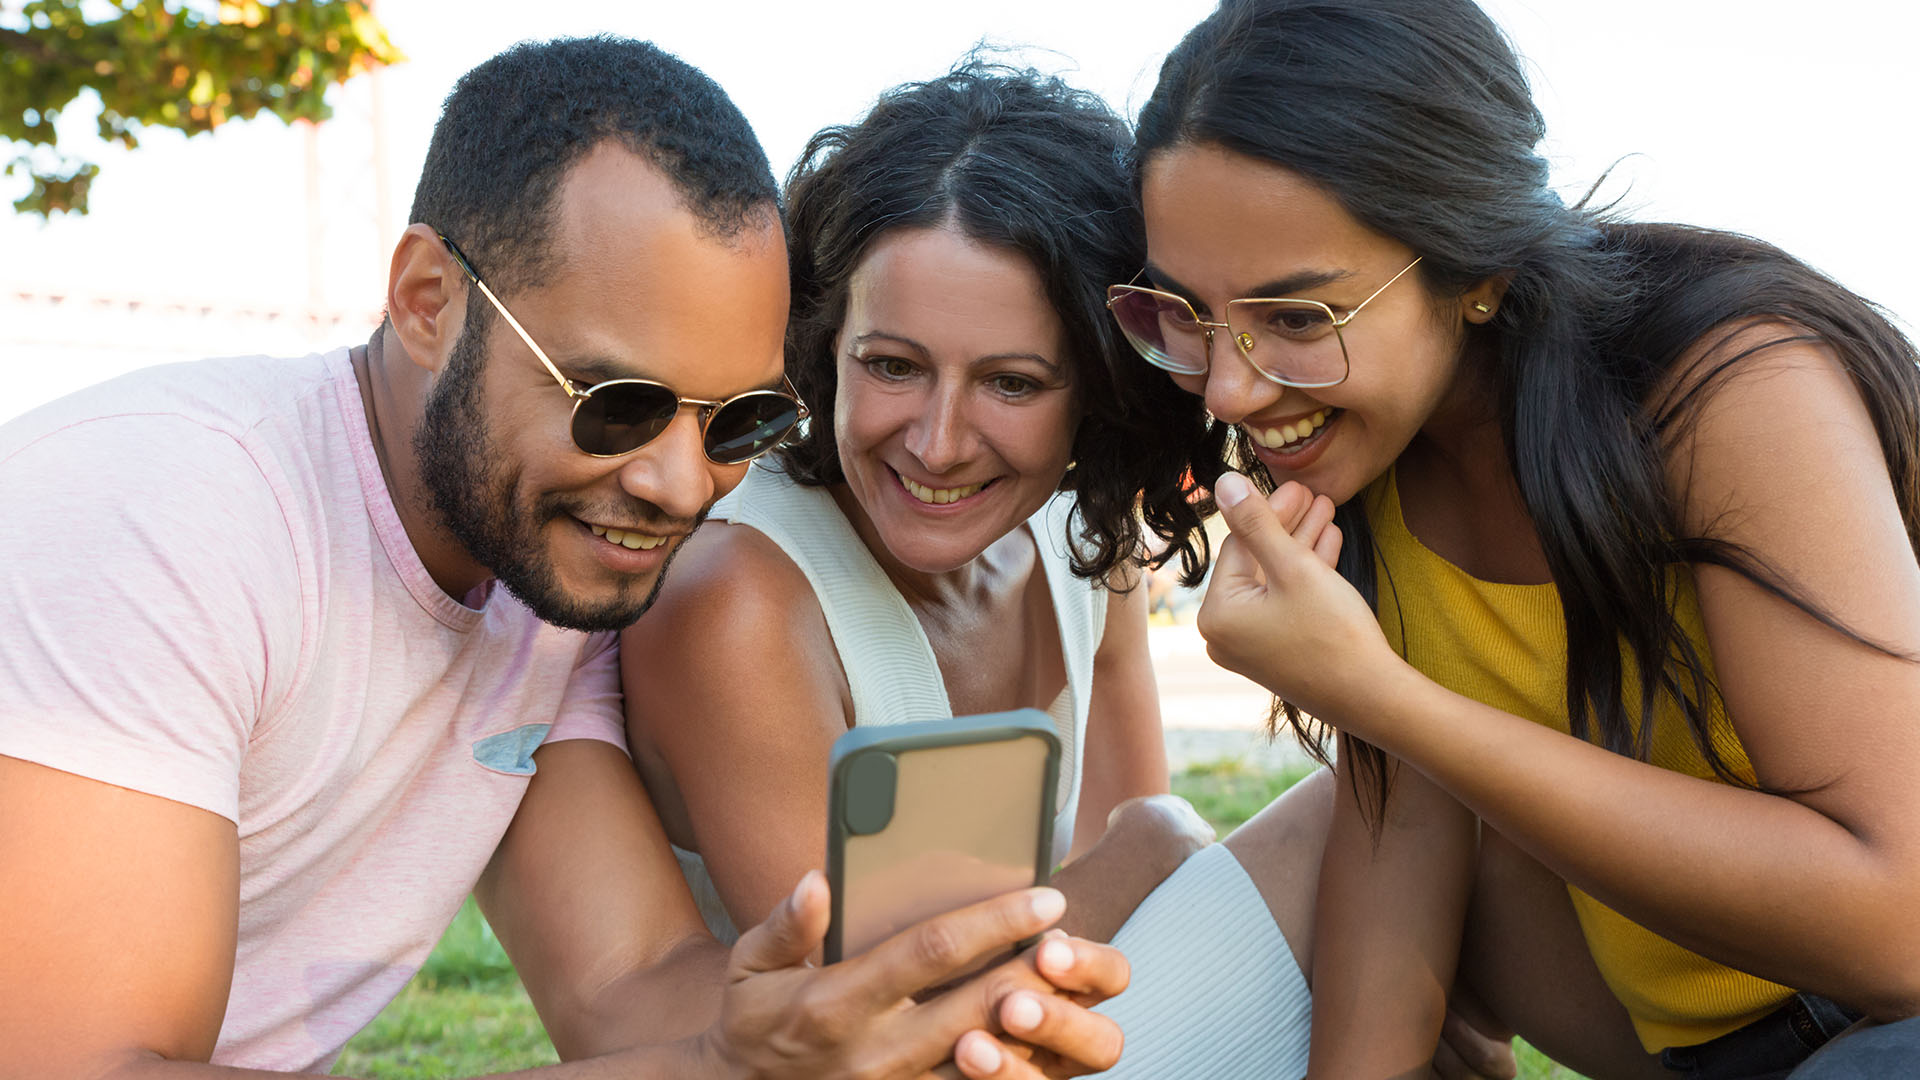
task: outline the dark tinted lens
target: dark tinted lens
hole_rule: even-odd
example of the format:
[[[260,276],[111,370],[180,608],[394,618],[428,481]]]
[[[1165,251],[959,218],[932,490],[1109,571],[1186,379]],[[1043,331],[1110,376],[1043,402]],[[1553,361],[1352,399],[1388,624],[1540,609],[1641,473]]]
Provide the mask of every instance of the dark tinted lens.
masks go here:
[[[602,385],[576,407],[571,432],[577,445],[589,454],[609,456],[627,453],[647,443],[664,431],[674,418],[679,403],[671,390],[663,386],[641,382],[625,382]]]
[[[799,419],[798,402],[783,394],[767,391],[749,393],[728,401],[717,409],[707,423],[705,435],[705,452],[716,463],[735,464],[749,460],[772,449],[793,430]]]

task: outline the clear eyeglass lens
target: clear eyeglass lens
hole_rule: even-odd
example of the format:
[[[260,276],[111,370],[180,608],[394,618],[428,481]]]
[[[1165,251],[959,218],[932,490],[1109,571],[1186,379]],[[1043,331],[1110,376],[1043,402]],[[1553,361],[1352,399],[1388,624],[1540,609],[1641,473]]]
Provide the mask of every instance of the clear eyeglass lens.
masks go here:
[[[1113,293],[1110,307],[1122,331],[1144,359],[1164,369],[1183,374],[1198,374],[1207,371],[1207,345],[1205,329],[1185,302],[1147,292],[1116,288]]]
[[[1228,305],[1227,321],[1237,347],[1263,373],[1279,382],[1306,387],[1332,385],[1343,381],[1347,372],[1347,360],[1341,336],[1330,309],[1310,302],[1285,300],[1238,300]]]

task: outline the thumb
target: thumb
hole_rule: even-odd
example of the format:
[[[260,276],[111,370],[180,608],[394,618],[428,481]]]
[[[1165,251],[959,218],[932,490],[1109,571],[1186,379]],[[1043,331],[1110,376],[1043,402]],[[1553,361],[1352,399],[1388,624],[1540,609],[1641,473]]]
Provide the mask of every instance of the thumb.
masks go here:
[[[820,947],[827,931],[830,915],[829,892],[823,877],[818,870],[810,870],[802,878],[789,898],[778,906],[766,919],[743,934],[732,950],[730,965],[734,979],[801,965]]]
[[[1283,564],[1294,541],[1266,499],[1257,498],[1249,481],[1238,473],[1229,472],[1221,475],[1214,485],[1215,500],[1236,544],[1224,545],[1215,572],[1217,576],[1247,584],[1259,582],[1263,570],[1265,579],[1271,580],[1276,569]]]

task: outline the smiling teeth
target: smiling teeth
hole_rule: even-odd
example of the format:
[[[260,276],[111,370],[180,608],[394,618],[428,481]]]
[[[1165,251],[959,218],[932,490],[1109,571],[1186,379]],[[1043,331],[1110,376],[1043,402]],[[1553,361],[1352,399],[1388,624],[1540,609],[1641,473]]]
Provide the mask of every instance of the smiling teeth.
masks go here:
[[[901,475],[900,480],[905,489],[917,499],[924,503],[943,505],[964,499],[982,490],[987,485],[983,483],[958,488],[938,489],[919,484]]]
[[[649,550],[665,544],[669,538],[662,536],[656,536],[640,533],[608,528],[597,525],[590,525],[592,532],[610,542],[634,550]]]
[[[1293,423],[1276,428],[1260,428],[1248,426],[1244,429],[1258,445],[1270,449],[1277,449],[1305,439],[1325,424],[1334,411],[1329,408],[1324,408]]]

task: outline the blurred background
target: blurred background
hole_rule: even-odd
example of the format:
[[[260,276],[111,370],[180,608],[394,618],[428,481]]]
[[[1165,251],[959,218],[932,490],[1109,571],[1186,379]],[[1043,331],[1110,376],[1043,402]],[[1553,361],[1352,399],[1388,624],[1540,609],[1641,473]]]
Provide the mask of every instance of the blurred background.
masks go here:
[[[708,72],[730,92],[754,125],[781,174],[816,127],[857,117],[883,87],[936,74],[980,40],[1020,47],[1022,57],[1099,93],[1129,116],[1150,91],[1163,52],[1212,6],[1204,0],[977,0],[953,4],[903,4],[893,0],[518,3],[507,0],[377,0],[370,12],[405,59],[327,88],[331,117],[316,125],[263,115],[190,137],[163,127],[138,128],[138,149],[105,144],[96,133],[100,100],[89,90],[55,120],[61,151],[98,164],[86,214],[28,215],[9,208],[32,188],[22,170],[0,184],[0,420],[74,389],[148,363],[236,353],[297,354],[365,339],[378,317],[390,246],[402,226],[439,102],[461,72],[521,38],[608,32],[652,39]],[[1816,7],[1764,0],[1485,0],[1526,57],[1549,127],[1557,183],[1574,199],[1618,160],[1608,188],[1640,217],[1684,220],[1745,231],[1781,244],[1902,317],[1909,329],[1920,314],[1920,221],[1910,201],[1920,156],[1912,130],[1920,96],[1907,53],[1920,31],[1920,8],[1871,0],[1832,0]],[[25,29],[36,5],[0,0],[0,79],[33,71],[36,60],[3,31]],[[260,19],[259,4],[147,0],[152,7],[217,19]],[[113,4],[83,2],[77,11],[95,20],[119,14]],[[0,162],[22,148],[0,136]]]

